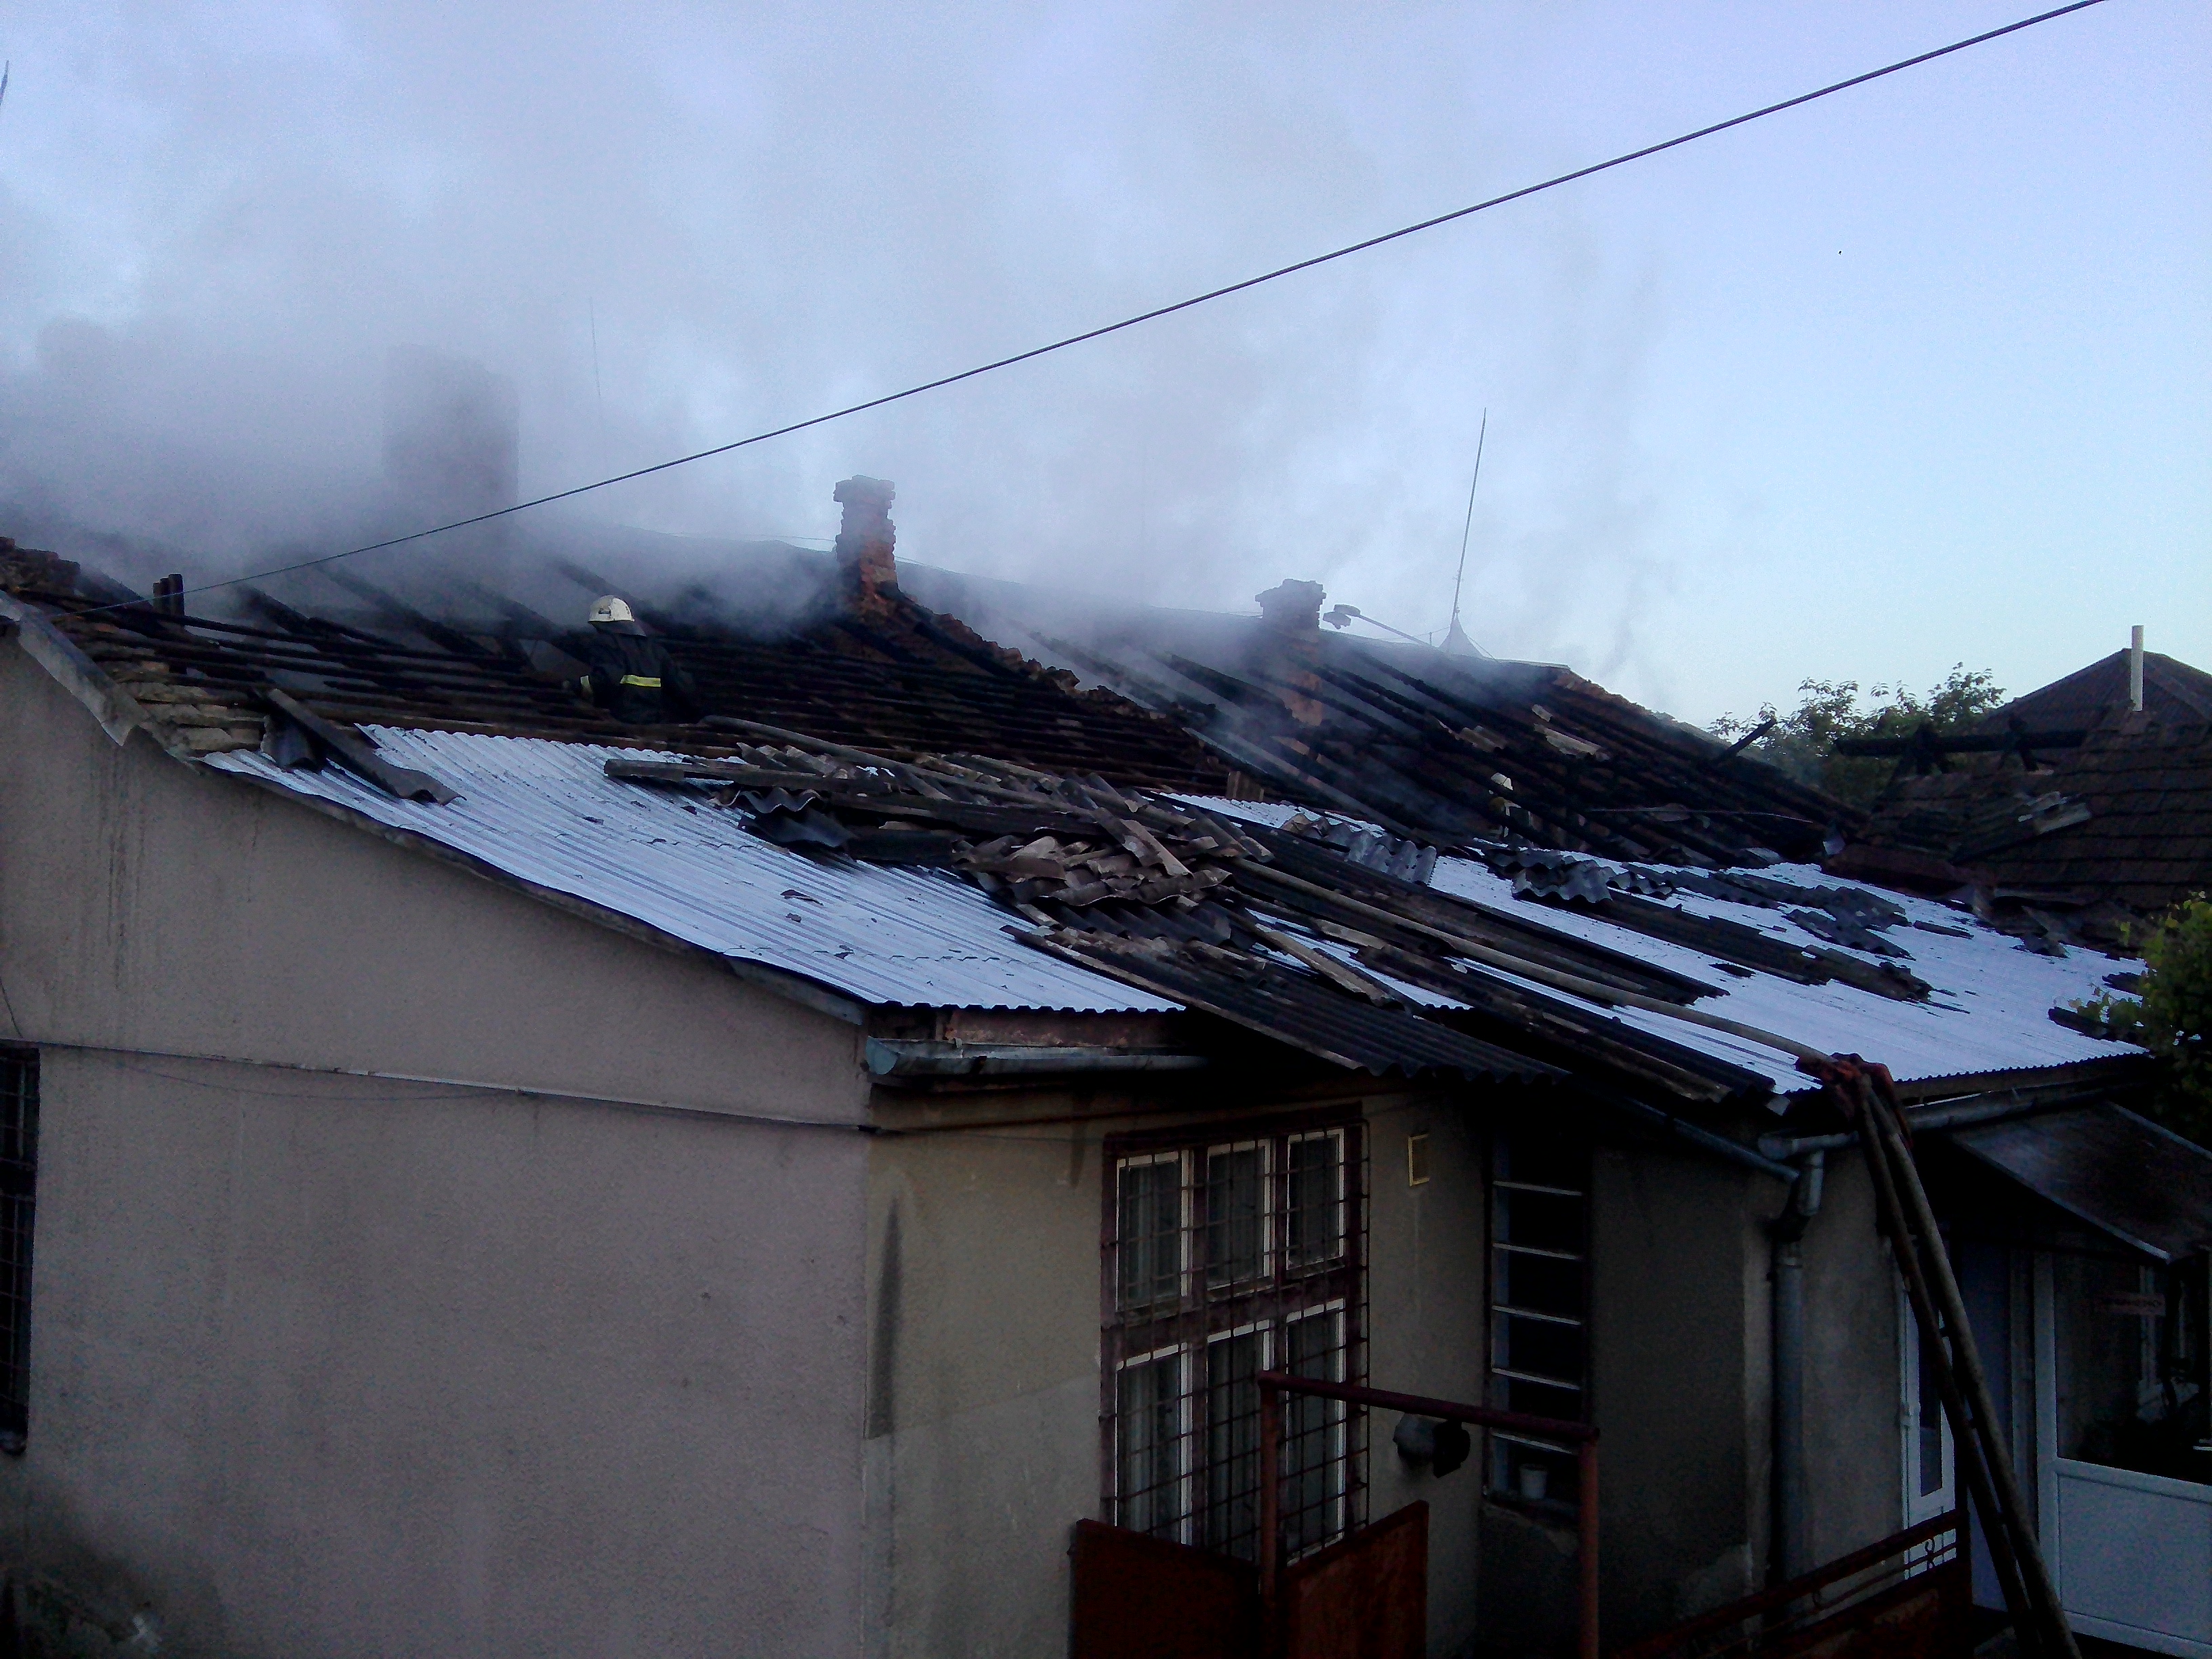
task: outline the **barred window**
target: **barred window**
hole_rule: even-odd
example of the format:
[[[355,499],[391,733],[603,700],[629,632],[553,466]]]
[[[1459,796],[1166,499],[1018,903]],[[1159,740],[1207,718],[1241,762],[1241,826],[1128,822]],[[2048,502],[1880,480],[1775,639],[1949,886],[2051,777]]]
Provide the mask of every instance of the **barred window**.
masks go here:
[[[32,1261],[38,1127],[38,1058],[35,1050],[0,1049],[0,1452],[20,1454],[25,1448],[27,1430]]]
[[[1572,1143],[1528,1133],[1500,1134],[1493,1142],[1491,1190],[1491,1406],[1520,1413],[1576,1421],[1587,1420],[1588,1213],[1589,1158],[1586,1149]],[[1571,1505],[1576,1502],[1578,1466],[1574,1445],[1492,1430],[1489,1474],[1492,1491],[1530,1503]]]
[[[1257,1558],[1260,1475],[1258,1371],[1272,1369],[1333,1381],[1364,1382],[1365,1164],[1358,1120],[1313,1116],[1218,1133],[1118,1137],[1109,1142],[1103,1275],[1103,1455],[1107,1511],[1117,1525],[1249,1560]],[[1364,1418],[1341,1403],[1293,1395],[1284,1401],[1280,1527],[1286,1551],[1296,1555],[1340,1537],[1364,1514]]]

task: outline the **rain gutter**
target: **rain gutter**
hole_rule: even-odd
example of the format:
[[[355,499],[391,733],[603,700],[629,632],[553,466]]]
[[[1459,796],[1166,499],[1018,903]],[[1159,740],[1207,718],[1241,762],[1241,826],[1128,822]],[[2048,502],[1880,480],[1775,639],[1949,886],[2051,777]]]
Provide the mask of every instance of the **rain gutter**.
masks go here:
[[[871,1038],[866,1042],[866,1065],[872,1076],[893,1080],[974,1077],[1009,1077],[1177,1072],[1205,1068],[1210,1062],[1206,1055],[1182,1052]]]

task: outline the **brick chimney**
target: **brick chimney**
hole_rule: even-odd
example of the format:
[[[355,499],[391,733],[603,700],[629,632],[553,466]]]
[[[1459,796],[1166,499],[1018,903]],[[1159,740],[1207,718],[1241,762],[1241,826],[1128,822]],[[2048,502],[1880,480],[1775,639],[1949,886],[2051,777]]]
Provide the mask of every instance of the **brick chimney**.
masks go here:
[[[848,601],[860,612],[888,609],[898,589],[895,552],[896,530],[888,513],[895,496],[895,486],[888,481],[856,475],[836,484],[834,498],[843,508],[840,531],[834,549]]]
[[[1256,595],[1266,625],[1291,635],[1318,635],[1321,607],[1325,599],[1325,588],[1321,583],[1288,579],[1272,589]]]

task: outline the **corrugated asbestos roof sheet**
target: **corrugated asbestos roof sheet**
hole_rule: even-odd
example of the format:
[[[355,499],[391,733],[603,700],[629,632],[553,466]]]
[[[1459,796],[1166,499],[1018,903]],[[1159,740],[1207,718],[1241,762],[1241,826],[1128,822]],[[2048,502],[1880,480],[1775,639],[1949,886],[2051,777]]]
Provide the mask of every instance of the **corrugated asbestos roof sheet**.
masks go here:
[[[654,759],[653,752],[558,741],[367,726],[386,759],[434,776],[459,794],[450,805],[398,800],[333,765],[319,771],[283,769],[257,751],[240,750],[208,757],[208,766],[322,800],[455,849],[511,876],[603,907],[717,954],[789,971],[870,1004],[1107,1012],[1174,1012],[1179,1005],[1025,947],[1004,933],[1010,915],[960,875],[946,871],[882,866],[806,857],[747,833],[733,816],[605,776],[609,758]]]
[[[1024,945],[1006,933],[1009,912],[953,871],[811,857],[769,842],[693,796],[607,779],[607,760],[650,758],[645,751],[545,740],[370,727],[390,761],[432,775],[459,794],[449,805],[395,799],[336,767],[287,772],[254,750],[215,756],[207,763],[421,835],[516,878],[599,905],[720,955],[785,969],[871,1004],[1168,1012],[1183,1003]],[[1729,975],[1710,953],[1606,920],[1606,903],[1533,903],[1481,862],[1438,859],[1431,884],[1549,933],[1589,941],[1624,957],[1725,988],[1698,1006],[1824,1048],[1881,1059],[1903,1080],[2100,1059],[2135,1051],[2058,1025],[2047,1017],[2053,1004],[2093,994],[2118,963],[2085,951],[2042,956],[1937,902],[1881,893],[1909,923],[1885,935],[1935,991],[1927,1000],[1902,1000],[1839,981],[1802,983],[1769,974]],[[1500,972],[1495,977],[1768,1079],[1781,1091],[1803,1086],[1788,1058],[1744,1040],[1632,1008],[1605,1008]],[[1834,941],[1808,931],[1784,907],[1734,903],[1682,890],[1664,901],[1671,908],[1751,927],[1782,944],[1836,952]],[[1206,799],[1215,816],[1279,826],[1291,809]],[[1808,866],[1778,866],[1762,878],[1809,893],[1839,884]]]
[[[1933,992],[1926,1002],[1888,999],[1844,983],[1802,984],[1767,974],[1725,980],[1726,995],[1698,1006],[1835,1053],[1856,1053],[1887,1065],[1901,1082],[2019,1067],[2063,1065],[2138,1052],[2128,1045],[2087,1036],[2050,1020],[2051,1007],[2100,993],[2106,974],[2135,965],[2076,949],[2061,959],[2039,954],[1934,901],[1882,893],[1912,921],[1967,932],[1964,939],[1917,929],[1893,935]],[[1613,1011],[1624,1023],[1766,1075],[1784,1091],[1808,1086],[1787,1057],[1741,1039],[1633,1009]],[[1686,972],[1713,973],[1713,958],[1682,945],[1640,935],[1603,921],[1600,910],[1530,907],[1547,923]],[[1685,892],[1668,902],[1687,913],[1738,921],[1791,944],[1835,950],[1780,912],[1727,903]],[[1436,886],[1495,904],[1513,902],[1511,884],[1478,863],[1456,859],[1438,860]],[[1848,886],[1808,866],[1779,866],[1762,872],[1766,878],[1808,889]]]
[[[1764,972],[1741,977],[1721,970],[1714,955],[1607,921],[1605,903],[1539,903],[1516,897],[1512,882],[1472,859],[1443,856],[1431,876],[1435,889],[1516,914],[1533,923],[1724,988],[1724,995],[1700,1000],[1698,1007],[1835,1053],[1856,1053],[1887,1065],[1901,1082],[2139,1054],[2132,1046],[2089,1036],[2051,1020],[2051,1007],[2099,994],[2108,974],[2140,966],[2077,948],[2056,957],[2022,948],[2019,941],[1942,903],[1839,880],[1812,866],[1781,865],[1759,872],[1761,878],[1808,892],[1857,889],[1905,914],[1905,924],[1883,935],[1933,990],[1927,1000],[1899,1000],[1842,982],[1802,983]],[[1738,1037],[1631,1007],[1609,1008],[1502,973],[1497,977],[1769,1079],[1781,1092],[1810,1086],[1787,1056]],[[1680,890],[1664,901],[1669,908],[1756,929],[1780,944],[1844,954],[1877,967],[1886,959],[1868,951],[1847,951],[1791,919],[1790,909],[1730,902]],[[1289,806],[1209,799],[1199,803],[1218,816],[1276,827],[1298,811]],[[1669,869],[1644,864],[1636,869],[1664,879]]]

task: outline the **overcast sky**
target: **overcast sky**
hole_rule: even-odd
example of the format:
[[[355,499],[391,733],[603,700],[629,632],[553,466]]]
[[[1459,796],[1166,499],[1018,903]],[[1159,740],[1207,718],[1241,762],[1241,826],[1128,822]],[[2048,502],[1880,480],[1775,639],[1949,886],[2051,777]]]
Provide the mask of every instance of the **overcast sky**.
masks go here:
[[[559,488],[891,390],[1544,177],[2025,15],[2012,3],[938,6],[418,3],[16,3],[0,9],[12,82],[0,108],[0,514],[159,543],[200,577],[345,533],[339,508],[380,466],[384,366],[394,346],[424,346],[481,359],[519,388],[525,491]],[[1417,634],[1445,623],[1480,411],[1491,420],[1462,605],[1468,630],[1492,652],[1557,661],[1691,720],[1790,697],[1804,676],[1933,681],[1960,659],[2024,690],[2113,649],[2142,621],[2153,646],[2212,668],[2212,17],[2188,0],[2109,3],[1718,138],[963,387],[605,493],[595,511],[663,531],[828,535],[833,482],[856,471],[896,480],[902,556],[1187,605],[1249,610],[1256,590],[1295,575]]]

